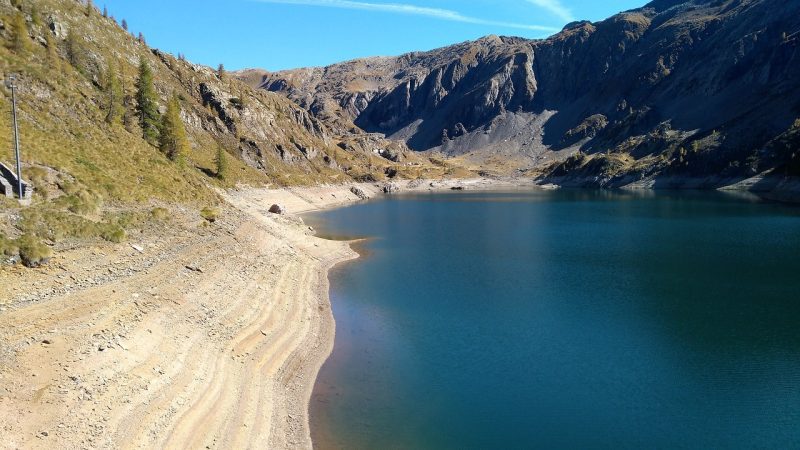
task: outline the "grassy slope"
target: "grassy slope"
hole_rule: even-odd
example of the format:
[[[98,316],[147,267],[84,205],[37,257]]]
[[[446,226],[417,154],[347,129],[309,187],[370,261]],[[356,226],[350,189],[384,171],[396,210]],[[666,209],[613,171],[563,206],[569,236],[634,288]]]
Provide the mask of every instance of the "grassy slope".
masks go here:
[[[291,101],[277,94],[254,90],[229,76],[221,78],[213,71],[152,50],[95,9],[88,13],[84,3],[76,0],[19,0],[15,6],[0,2],[0,17],[5,25],[0,53],[0,71],[19,74],[18,104],[25,177],[33,182],[36,189],[33,207],[21,209],[15,202],[0,200],[0,224],[6,235],[0,234],[0,254],[14,255],[22,243],[48,240],[51,244],[68,239],[101,237],[115,242],[125,238],[123,230],[143,226],[154,218],[151,209],[178,203],[191,205],[198,210],[219,201],[215,190],[240,184],[259,185],[267,184],[290,185],[349,181],[354,178],[381,180],[389,168],[406,177],[441,176],[458,171],[435,165],[410,152],[398,164],[376,155],[370,144],[342,143],[350,138],[332,136]],[[120,76],[125,94],[133,96],[139,58],[146,59],[153,69],[161,107],[172,94],[179,96],[192,148],[186,164],[175,164],[141,138],[138,129],[105,123],[104,94],[100,86],[104,71],[111,65]],[[51,18],[77,36],[87,58],[76,68],[69,62],[66,41],[54,38],[55,47],[51,53],[45,44]],[[18,12],[25,16],[30,37],[26,51],[12,50],[10,25]],[[13,162],[10,113],[0,114],[0,161]],[[213,176],[214,159],[221,145],[229,156],[229,176],[223,181]],[[201,82],[213,87],[224,100],[224,106],[216,108],[199,93]],[[10,91],[0,88],[0,111],[10,111]],[[246,108],[231,107],[233,97],[246,97]],[[224,122],[225,114],[233,115],[234,128]]]

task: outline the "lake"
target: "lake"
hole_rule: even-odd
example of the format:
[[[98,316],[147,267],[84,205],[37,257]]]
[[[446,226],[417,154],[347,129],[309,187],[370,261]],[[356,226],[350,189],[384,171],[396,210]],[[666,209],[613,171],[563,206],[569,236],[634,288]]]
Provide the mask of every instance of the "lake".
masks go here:
[[[403,448],[731,448],[800,446],[800,208],[762,202],[730,194],[687,192],[670,193],[575,190],[474,192],[397,195],[304,217],[324,235],[368,238],[356,246],[364,258],[339,266],[331,272],[331,299],[337,326],[334,352],[321,371],[310,406],[312,437],[318,448],[378,449]]]

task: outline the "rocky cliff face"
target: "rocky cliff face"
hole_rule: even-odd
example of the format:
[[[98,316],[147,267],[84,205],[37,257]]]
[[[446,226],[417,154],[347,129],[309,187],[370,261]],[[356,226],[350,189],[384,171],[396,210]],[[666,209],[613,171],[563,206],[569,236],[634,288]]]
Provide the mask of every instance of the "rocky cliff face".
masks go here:
[[[742,177],[770,170],[784,171],[794,162],[792,153],[769,144],[792,133],[800,113],[800,2],[779,0],[656,0],[639,9],[622,13],[599,23],[575,22],[549,39],[537,41],[493,36],[429,52],[352,61],[328,67],[272,73],[251,71],[242,75],[250,84],[284,94],[334,129],[359,129],[402,141],[415,150],[440,150],[449,155],[464,155],[481,160],[501,156],[514,160],[527,159],[529,166],[559,163],[546,169],[551,176],[581,173],[582,182],[598,185],[617,185],[657,177]]]

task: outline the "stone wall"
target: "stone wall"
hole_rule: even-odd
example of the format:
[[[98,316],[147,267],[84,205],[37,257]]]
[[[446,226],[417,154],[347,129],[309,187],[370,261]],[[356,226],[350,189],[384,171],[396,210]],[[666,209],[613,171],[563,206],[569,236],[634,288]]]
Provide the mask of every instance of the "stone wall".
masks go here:
[[[4,195],[7,197],[12,197],[14,193],[17,193],[18,181],[17,174],[9,167],[3,163],[0,163],[0,194]],[[29,183],[22,180],[22,188],[23,192],[21,196],[24,199],[31,199],[33,190]]]

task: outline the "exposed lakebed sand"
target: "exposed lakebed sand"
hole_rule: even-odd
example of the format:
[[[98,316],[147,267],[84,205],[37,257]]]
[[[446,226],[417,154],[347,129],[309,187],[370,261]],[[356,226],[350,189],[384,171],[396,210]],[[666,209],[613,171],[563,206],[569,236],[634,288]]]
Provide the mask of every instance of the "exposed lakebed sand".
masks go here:
[[[0,448],[311,448],[307,408],[317,373],[333,347],[334,323],[328,297],[327,271],[335,264],[358,256],[347,243],[320,239],[296,214],[359,201],[348,185],[294,189],[248,189],[228,193],[220,220],[206,227],[187,210],[175,215],[178,224],[131,237],[128,243],[84,246],[58,253],[46,267],[35,270],[7,266],[0,271]],[[403,184],[401,190],[447,189],[459,183]],[[288,216],[267,213],[272,203],[285,205]],[[368,196],[380,195],[380,185],[359,185]],[[470,187],[487,187],[481,182],[465,183]]]

